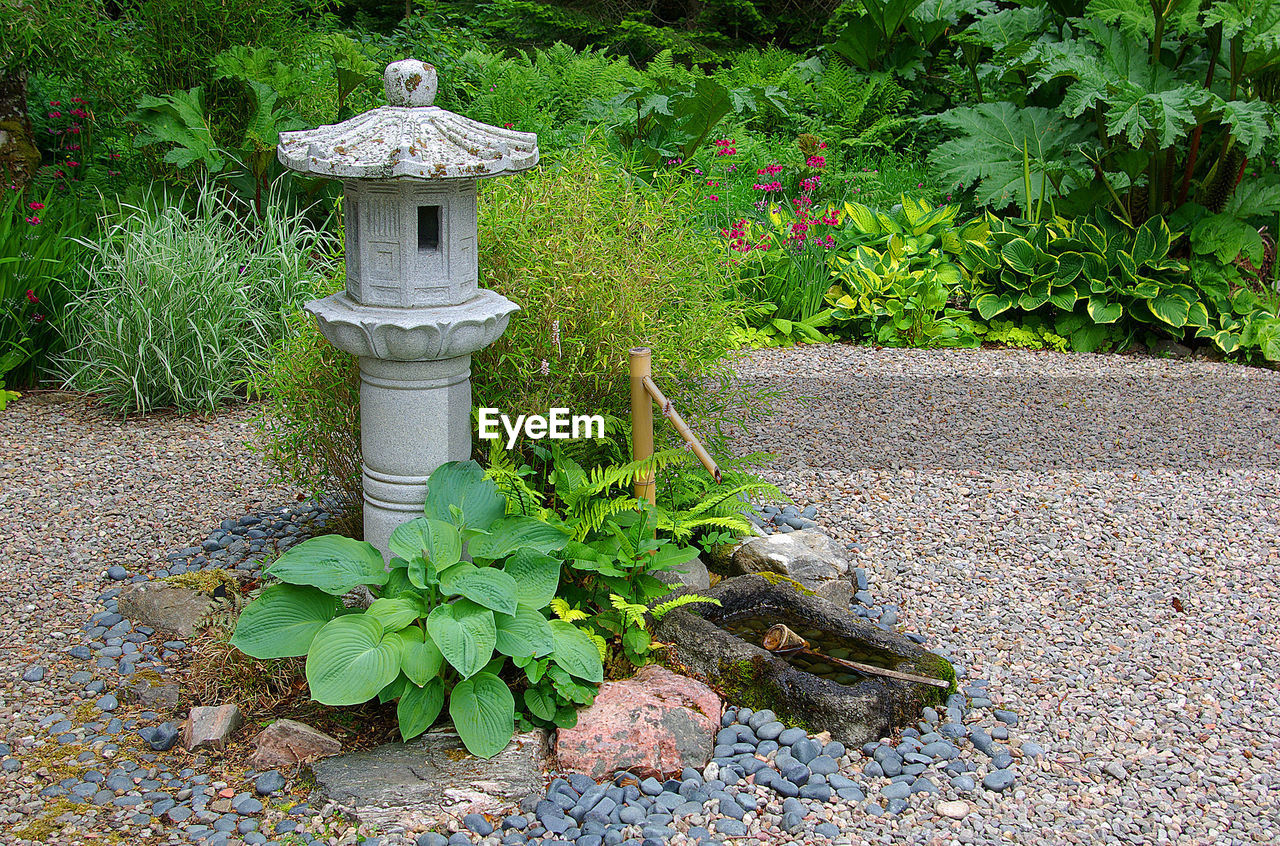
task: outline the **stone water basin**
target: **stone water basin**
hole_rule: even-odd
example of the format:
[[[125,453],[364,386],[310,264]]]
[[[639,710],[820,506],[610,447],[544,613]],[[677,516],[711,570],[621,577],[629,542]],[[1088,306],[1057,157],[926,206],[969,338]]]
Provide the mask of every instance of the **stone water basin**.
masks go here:
[[[720,606],[704,603],[688,606],[669,613],[655,627],[655,639],[673,645],[672,660],[719,689],[732,704],[773,710],[783,722],[802,726],[812,732],[829,731],[832,737],[854,747],[890,735],[895,728],[916,723],[924,706],[940,704],[954,688],[954,670],[948,662],[894,632],[885,632],[840,606],[813,595],[804,594],[788,583],[755,574],[730,578],[699,594],[720,600]],[[871,665],[950,682],[950,688],[867,675],[803,654],[778,656],[760,647],[762,633],[775,623],[783,623],[808,640],[817,652]]]

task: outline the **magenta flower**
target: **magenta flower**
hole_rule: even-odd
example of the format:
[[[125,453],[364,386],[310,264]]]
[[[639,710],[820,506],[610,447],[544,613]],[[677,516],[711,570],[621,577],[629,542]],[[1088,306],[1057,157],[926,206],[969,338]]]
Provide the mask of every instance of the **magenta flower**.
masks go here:
[[[32,289],[28,289],[26,292],[26,298],[30,303],[35,304],[39,302],[39,299]]]
[[[45,209],[45,204],[38,202],[31,202],[28,204],[28,208],[33,211],[37,211]]]
[[[33,225],[38,225],[41,223],[41,219],[37,216],[31,216],[25,218],[27,223]]]

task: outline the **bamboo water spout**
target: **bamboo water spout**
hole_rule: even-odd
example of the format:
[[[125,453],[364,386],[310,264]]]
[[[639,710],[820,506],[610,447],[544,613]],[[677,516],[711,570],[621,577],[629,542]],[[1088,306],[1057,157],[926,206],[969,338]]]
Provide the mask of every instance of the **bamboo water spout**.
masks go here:
[[[681,416],[652,379],[651,364],[651,351],[647,348],[632,348],[629,355],[632,416],[633,459],[638,461],[650,458],[654,455],[653,416],[652,403],[656,402],[665,416],[718,484],[722,482],[721,470]],[[645,499],[652,504],[656,502],[656,483],[652,473],[647,478],[636,479],[634,493],[637,499]]]
[[[801,653],[866,674],[890,678],[942,688],[950,688],[950,683],[946,681],[874,666],[858,662],[832,657],[810,649],[808,641],[783,624],[776,624],[767,630],[762,639],[762,647],[770,652],[781,655]]]

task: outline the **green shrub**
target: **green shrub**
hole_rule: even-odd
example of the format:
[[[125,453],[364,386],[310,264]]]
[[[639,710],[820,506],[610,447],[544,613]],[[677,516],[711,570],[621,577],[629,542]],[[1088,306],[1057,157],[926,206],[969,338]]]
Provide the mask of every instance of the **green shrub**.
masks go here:
[[[753,397],[731,390],[725,383],[731,331],[738,317],[737,307],[720,298],[730,283],[722,247],[713,236],[689,225],[691,192],[678,182],[658,179],[651,186],[631,179],[591,146],[525,175],[488,182],[481,198],[480,266],[483,282],[521,305],[499,342],[477,354],[473,369],[476,404],[527,414],[557,406],[622,420],[629,417],[628,350],[642,345],[652,349],[654,378],[703,436],[720,421],[749,414]],[[575,456],[591,467],[600,457]]]
[[[182,411],[211,410],[240,394],[251,363],[289,331],[289,315],[314,292],[321,274],[309,262],[330,252],[331,238],[313,229],[301,216],[286,216],[273,204],[267,206],[262,219],[249,228],[210,192],[203,193],[191,215],[172,205],[158,210],[129,206],[103,218],[101,237],[90,243],[89,286],[72,308],[68,351],[62,363],[69,385],[98,394],[109,407],[125,414],[169,407]]]

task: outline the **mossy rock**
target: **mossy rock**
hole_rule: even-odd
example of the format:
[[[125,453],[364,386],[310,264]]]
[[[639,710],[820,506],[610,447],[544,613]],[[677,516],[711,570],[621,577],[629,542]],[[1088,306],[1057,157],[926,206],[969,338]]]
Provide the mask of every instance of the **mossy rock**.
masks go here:
[[[702,594],[720,600],[720,606],[705,604],[679,609],[665,616],[655,628],[655,639],[672,644],[672,659],[719,690],[730,704],[773,710],[781,720],[812,732],[829,731],[833,737],[854,746],[889,735],[895,728],[916,723],[924,706],[941,703],[955,688],[955,673],[950,663],[898,634],[886,632],[821,597],[803,593],[780,581],[754,575],[726,579]],[[841,684],[803,671],[763,649],[726,631],[719,623],[742,616],[759,615],[762,611],[790,619],[896,657],[895,669],[948,682],[948,688],[871,676],[855,683]]]

